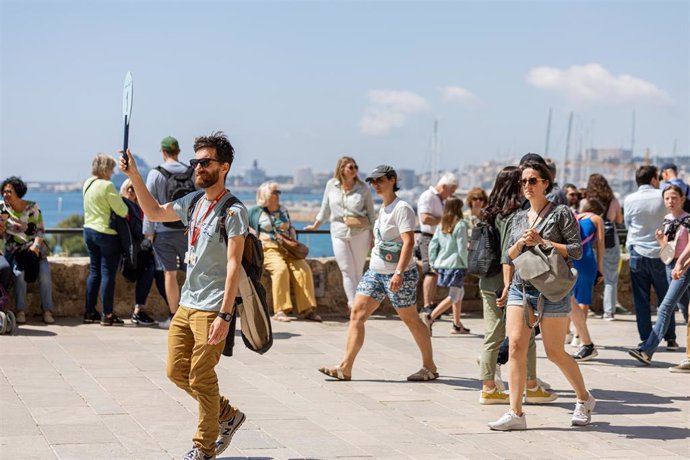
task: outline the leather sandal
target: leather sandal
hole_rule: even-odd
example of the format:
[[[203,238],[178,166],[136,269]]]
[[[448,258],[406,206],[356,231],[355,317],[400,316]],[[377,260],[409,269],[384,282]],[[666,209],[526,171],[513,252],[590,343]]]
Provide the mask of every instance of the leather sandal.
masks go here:
[[[322,318],[312,309],[309,313],[305,314],[302,318],[305,320],[317,322],[322,322]]]
[[[350,381],[352,376],[344,374],[343,370],[340,367],[330,368],[323,367],[317,370],[320,372],[330,377],[343,381]]]
[[[290,322],[291,318],[286,315],[283,311],[278,311],[280,312],[275,313],[272,317],[273,320],[281,322]]]
[[[415,373],[407,377],[407,381],[428,381],[437,379],[439,376],[439,372],[433,372],[423,367]]]

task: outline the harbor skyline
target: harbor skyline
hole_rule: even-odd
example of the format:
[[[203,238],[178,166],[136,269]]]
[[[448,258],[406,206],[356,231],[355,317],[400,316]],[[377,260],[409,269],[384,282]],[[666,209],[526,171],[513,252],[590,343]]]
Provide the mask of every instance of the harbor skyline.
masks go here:
[[[129,146],[152,166],[160,161],[159,142],[169,134],[179,139],[184,160],[192,158],[193,137],[224,129],[237,149],[233,173],[239,174],[257,160],[269,176],[293,174],[296,168],[307,165],[315,171],[330,171],[341,154],[353,155],[365,171],[381,163],[391,163],[398,168],[422,171],[431,169],[432,131],[436,119],[439,125],[437,170],[452,170],[481,161],[509,161],[530,151],[564,161],[570,112],[574,113],[570,143],[571,155],[590,147],[633,148],[635,157],[649,149],[652,156],[688,156],[689,30],[688,2],[279,2],[53,2],[49,3],[2,1],[0,167],[4,175],[16,174],[33,181],[80,181],[89,175],[91,159],[98,151],[115,155],[122,143],[121,92],[125,72],[133,72],[134,99]],[[545,140],[549,110],[552,114],[548,152]]]

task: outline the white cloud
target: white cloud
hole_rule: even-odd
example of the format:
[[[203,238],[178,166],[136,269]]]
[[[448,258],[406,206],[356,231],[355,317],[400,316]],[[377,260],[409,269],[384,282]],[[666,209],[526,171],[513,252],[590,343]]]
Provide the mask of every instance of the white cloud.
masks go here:
[[[468,90],[464,88],[456,86],[448,86],[441,88],[442,97],[445,102],[458,103],[464,105],[472,105],[478,101],[478,97]]]
[[[536,67],[530,70],[526,77],[528,83],[538,88],[563,94],[568,101],[575,103],[610,105],[619,105],[627,103],[642,103],[654,105],[672,105],[673,101],[668,94],[651,83],[626,74],[615,76],[598,63],[592,63],[587,65],[577,66],[572,66],[566,69],[560,69],[552,67]]]
[[[371,90],[369,93],[369,106],[365,109],[360,122],[360,129],[363,134],[372,135],[381,135],[386,134],[393,129],[404,126],[407,121],[407,115],[422,112],[429,110],[430,105],[426,99],[412,92],[406,91],[384,90]]]

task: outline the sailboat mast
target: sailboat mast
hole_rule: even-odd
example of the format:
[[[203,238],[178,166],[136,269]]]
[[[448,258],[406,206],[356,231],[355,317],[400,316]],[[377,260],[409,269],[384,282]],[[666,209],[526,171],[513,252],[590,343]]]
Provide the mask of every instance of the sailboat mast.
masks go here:
[[[573,113],[571,110],[569,117],[567,136],[565,150],[564,161],[564,165],[566,168],[564,168],[563,183],[568,183],[567,171],[567,166],[569,162],[569,157],[570,143],[572,127],[573,119]]]
[[[546,135],[544,154],[544,156],[548,157],[549,153],[550,136],[552,117],[552,108],[549,109],[547,124]]]
[[[438,119],[434,119],[434,126],[432,135],[431,156],[431,168],[430,175],[431,185],[435,185],[438,180],[439,147],[438,128]]]

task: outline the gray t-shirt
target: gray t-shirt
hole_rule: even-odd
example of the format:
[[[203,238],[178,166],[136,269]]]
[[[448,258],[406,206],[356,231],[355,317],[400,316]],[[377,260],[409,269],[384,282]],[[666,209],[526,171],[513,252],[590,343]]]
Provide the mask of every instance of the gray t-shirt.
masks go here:
[[[188,235],[188,255],[193,255],[194,263],[187,263],[186,279],[181,292],[180,304],[186,307],[207,311],[219,311],[223,302],[227,272],[227,246],[220,232],[220,212],[225,202],[233,196],[229,192],[220,200],[205,219],[203,218],[212,202],[202,196],[196,203],[197,212],[193,212],[192,219],[200,224],[200,234],[195,246],[191,247],[192,230],[187,218],[188,209],[195,193],[191,193],[173,202],[173,208],[184,224],[190,228]],[[225,219],[225,226],[228,238],[247,234],[249,226],[247,210],[241,202],[237,202],[228,209],[226,215],[221,217]]]
[[[167,203],[166,188],[166,179],[164,175],[154,168],[149,171],[146,181],[146,187],[157,201],[161,204]],[[177,229],[168,227],[159,222],[151,222],[145,216],[143,224],[143,234],[149,234],[171,232],[183,232],[185,229]],[[173,174],[182,173],[186,172],[189,165],[177,161],[169,160],[158,166]]]

